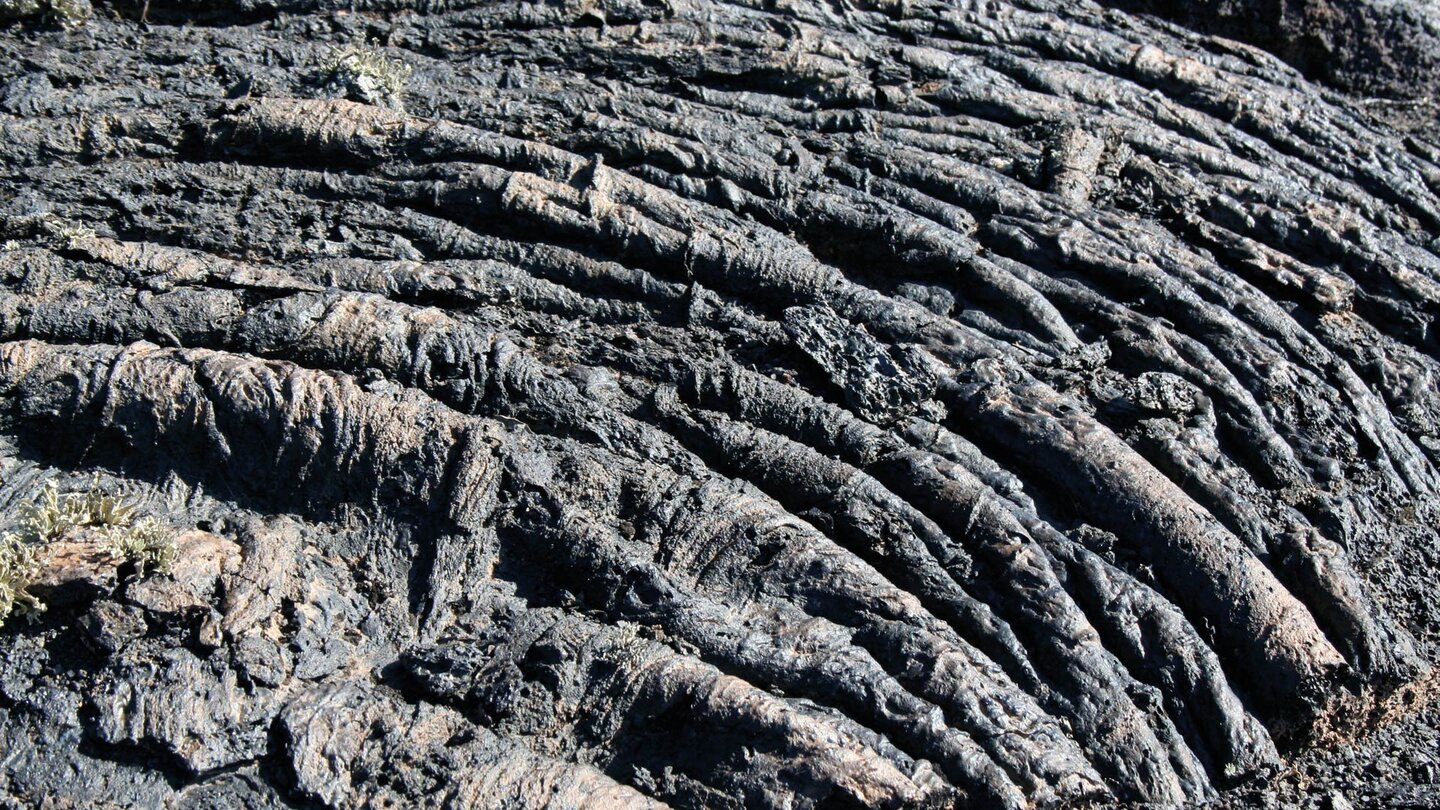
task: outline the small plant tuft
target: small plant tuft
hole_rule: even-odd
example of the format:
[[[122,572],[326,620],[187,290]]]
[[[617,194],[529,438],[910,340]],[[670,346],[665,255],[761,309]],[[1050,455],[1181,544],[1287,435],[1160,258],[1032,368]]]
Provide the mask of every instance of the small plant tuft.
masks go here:
[[[174,532],[152,517],[136,518],[137,507],[129,501],[103,492],[97,476],[86,492],[61,495],[54,482],[46,482],[34,503],[24,509],[21,539],[34,546],[53,542],[70,529],[84,527],[100,530],[104,536],[106,549],[114,555],[136,563],[142,575],[151,571],[168,572],[175,558]]]
[[[44,485],[35,501],[22,509],[21,540],[29,545],[40,545],[52,542],[69,529],[79,526],[90,525],[88,508],[84,496],[70,494],[62,495],[52,480]]]
[[[97,476],[85,492],[62,494],[53,480],[43,485],[33,502],[22,508],[19,532],[0,535],[0,623],[12,612],[37,612],[44,607],[27,589],[38,579],[42,568],[36,552],[75,529],[90,529],[92,538],[97,536],[103,550],[119,563],[131,562],[142,577],[152,573],[169,573],[178,556],[175,533],[171,527],[152,517],[136,517],[137,508],[131,501],[103,492]]]
[[[403,105],[402,98],[406,82],[413,71],[412,67],[401,59],[389,57],[381,50],[378,42],[372,40],[367,43],[363,41],[332,49],[321,64],[327,82],[354,99],[365,103],[399,108]]]
[[[133,503],[105,493],[99,487],[98,477],[92,484],[91,488],[80,497],[80,506],[89,526],[122,527],[130,524],[135,516],[136,508]]]
[[[55,233],[55,239],[57,244],[64,249],[71,250],[77,249],[85,242],[96,237],[96,231],[86,226],[68,223],[59,227]]]
[[[21,539],[32,544],[43,544],[52,542],[70,529],[79,527],[111,528],[129,526],[136,511],[133,504],[101,490],[98,475],[86,492],[61,495],[53,480],[45,484],[34,502],[22,509]]]
[[[107,534],[109,538],[106,547],[111,554],[134,564],[138,574],[142,577],[151,572],[166,574],[170,572],[179,554],[172,528],[151,517],[144,517],[129,525],[113,527]]]
[[[11,613],[37,613],[44,610],[44,605],[27,590],[38,578],[41,570],[32,546],[13,533],[4,533],[0,538],[0,623],[4,622]]]

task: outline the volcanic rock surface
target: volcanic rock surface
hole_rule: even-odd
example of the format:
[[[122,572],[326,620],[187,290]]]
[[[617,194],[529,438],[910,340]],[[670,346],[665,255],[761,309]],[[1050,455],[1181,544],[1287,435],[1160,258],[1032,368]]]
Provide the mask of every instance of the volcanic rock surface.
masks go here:
[[[16,525],[45,481],[78,492],[92,480],[176,528],[179,558],[168,575],[93,565],[81,547],[42,548],[44,612],[0,627],[0,807],[1042,807],[1139,802],[1168,806],[1264,795],[1308,755],[1362,744],[1386,720],[1411,750],[1433,744],[1430,667],[1440,646],[1440,390],[1440,149],[1422,132],[1405,135],[1266,52],[1082,1],[581,0],[577,2],[156,0],[100,5],[87,23],[58,26],[42,11],[5,24],[0,45],[0,523]],[[1437,775],[1408,760],[1375,801],[1428,801]]]
[[[1102,0],[1103,4],[1170,19],[1197,30],[1250,43],[1271,51],[1309,76],[1360,95],[1367,104],[1379,104],[1419,125],[1425,115],[1434,120],[1436,91],[1440,89],[1440,2],[1429,0]],[[1408,109],[1423,108],[1415,116],[1403,115]]]

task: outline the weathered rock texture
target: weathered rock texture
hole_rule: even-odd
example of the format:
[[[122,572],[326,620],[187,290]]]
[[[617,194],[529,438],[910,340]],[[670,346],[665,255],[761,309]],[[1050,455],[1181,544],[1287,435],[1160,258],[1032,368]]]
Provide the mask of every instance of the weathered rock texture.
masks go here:
[[[1432,97],[1440,87],[1440,4],[1433,0],[1102,0],[1103,4],[1168,18],[1200,31],[1242,41],[1270,50],[1309,76],[1362,95],[1415,100]]]
[[[20,22],[0,38],[0,376],[0,504],[10,516],[49,477],[77,486],[95,469],[185,531],[174,575],[141,579],[79,567],[42,590],[50,611],[0,630],[0,801],[88,806],[1033,807],[1095,799],[1185,804],[1267,772],[1287,750],[1405,712],[1435,653],[1440,343],[1440,148],[1386,130],[1263,52],[1198,38],[1083,2],[408,2],[400,0],[203,3],[152,0],[147,11],[115,5],[73,31]],[[325,74],[327,50],[370,37],[415,68],[398,99]]]

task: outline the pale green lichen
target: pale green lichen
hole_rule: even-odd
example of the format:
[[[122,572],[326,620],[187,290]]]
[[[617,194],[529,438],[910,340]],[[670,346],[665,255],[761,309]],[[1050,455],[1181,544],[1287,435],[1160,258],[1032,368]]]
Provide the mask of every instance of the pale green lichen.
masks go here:
[[[169,573],[178,557],[178,550],[173,529],[152,517],[144,517],[128,525],[112,527],[107,533],[108,540],[106,547],[111,554],[133,564],[139,576],[144,576],[150,573]]]
[[[178,556],[174,529],[152,517],[136,517],[137,508],[132,502],[102,491],[98,476],[85,492],[62,494],[53,480],[43,485],[33,502],[22,508],[19,532],[0,535],[0,623],[13,612],[37,612],[44,607],[28,589],[38,578],[43,568],[36,552],[76,530],[89,530],[89,534],[117,564],[131,563],[139,576],[169,572]]]
[[[54,541],[70,529],[84,527],[100,530],[107,550],[115,556],[135,563],[141,575],[151,571],[167,572],[175,558],[174,532],[152,517],[136,518],[137,508],[133,503],[102,491],[97,477],[86,492],[61,495],[54,482],[47,482],[34,503],[24,509],[21,527],[22,539],[32,545],[40,545]]]
[[[51,542],[70,529],[79,527],[111,528],[128,526],[132,523],[136,510],[134,505],[123,499],[102,491],[97,475],[86,492],[62,494],[53,480],[44,485],[35,501],[22,509],[21,537],[30,544],[42,544]]]
[[[0,538],[0,624],[13,613],[23,614],[44,611],[44,605],[28,590],[39,577],[41,570],[32,546],[13,533],[4,533]]]
[[[71,528],[90,525],[88,504],[85,495],[69,494],[62,495],[53,481],[45,483],[34,502],[22,508],[21,541],[31,545],[40,545],[51,542]]]
[[[74,250],[97,236],[96,232],[87,226],[75,224],[63,224],[55,232],[55,241],[61,247],[68,250]]]
[[[108,494],[100,490],[97,479],[86,493],[81,496],[80,507],[83,511],[87,520],[87,525],[95,526],[122,527],[130,524],[135,517],[136,506],[128,501]]]
[[[327,82],[357,100],[370,104],[401,107],[405,84],[414,69],[403,60],[387,56],[374,41],[368,43],[360,42],[332,49],[321,63]]]

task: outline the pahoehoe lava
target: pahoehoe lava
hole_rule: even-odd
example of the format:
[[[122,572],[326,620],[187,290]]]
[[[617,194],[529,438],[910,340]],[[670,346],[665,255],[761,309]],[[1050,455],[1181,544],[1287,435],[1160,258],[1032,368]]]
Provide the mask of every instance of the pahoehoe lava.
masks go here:
[[[1440,475],[1440,146],[1396,131],[1267,53],[1086,2],[734,0],[265,0],[151,0],[145,12],[117,3],[70,30],[22,19],[0,32],[0,520],[8,526],[40,483],[100,480],[185,529],[171,575],[142,578],[78,567],[41,587],[48,611],[0,627],[0,805],[239,807],[1044,807],[1113,802],[1196,803],[1275,770],[1286,753],[1402,713],[1428,688],[1440,623],[1434,585]],[[325,80],[326,54],[360,39],[414,68],[402,93],[388,99]]]

